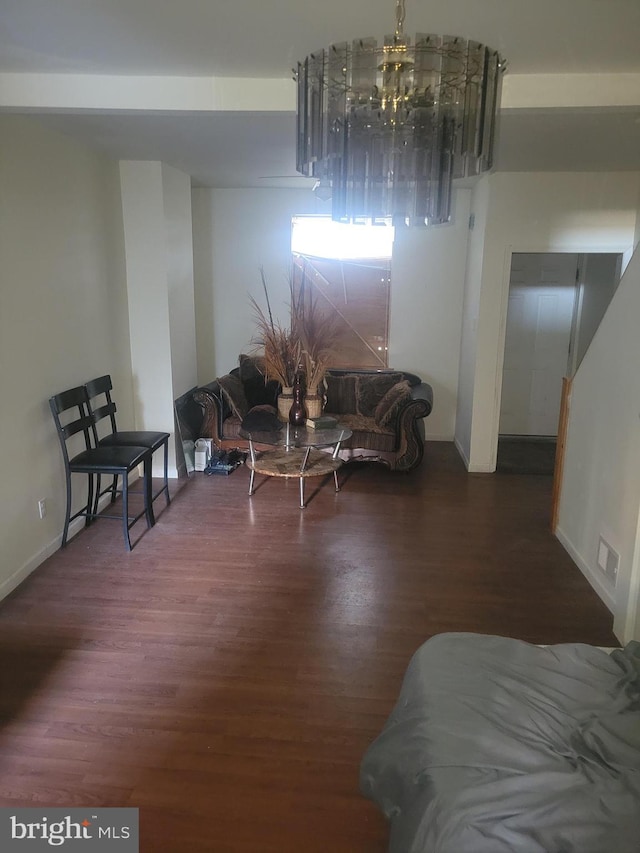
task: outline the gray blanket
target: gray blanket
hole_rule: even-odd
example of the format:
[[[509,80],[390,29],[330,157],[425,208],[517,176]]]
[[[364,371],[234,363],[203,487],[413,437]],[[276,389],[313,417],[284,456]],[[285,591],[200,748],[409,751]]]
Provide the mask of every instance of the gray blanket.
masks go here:
[[[574,644],[539,647],[508,638],[470,634],[438,634],[415,653],[406,674],[398,701],[383,730],[364,756],[361,768],[361,790],[377,803],[390,820],[390,853],[640,853],[640,643],[633,643],[610,654],[588,645]]]

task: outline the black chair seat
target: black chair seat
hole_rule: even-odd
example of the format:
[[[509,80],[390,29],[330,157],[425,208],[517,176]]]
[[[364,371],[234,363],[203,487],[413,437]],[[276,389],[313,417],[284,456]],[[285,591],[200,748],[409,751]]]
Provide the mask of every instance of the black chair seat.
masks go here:
[[[69,464],[71,470],[82,473],[97,473],[120,475],[124,471],[128,471],[145,462],[145,457],[149,452],[149,447],[128,445],[129,446],[101,446],[84,451],[71,458]]]
[[[170,433],[165,432],[145,431],[119,431],[110,434],[99,440],[99,447],[107,447],[119,445],[126,446],[140,446],[151,449],[152,452],[160,448],[170,438]]]

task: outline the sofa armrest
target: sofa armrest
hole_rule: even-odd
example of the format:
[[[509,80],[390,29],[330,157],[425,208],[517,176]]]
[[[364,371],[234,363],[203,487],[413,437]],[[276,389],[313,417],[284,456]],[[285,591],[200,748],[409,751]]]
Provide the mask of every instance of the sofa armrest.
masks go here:
[[[397,414],[395,424],[397,443],[396,459],[394,469],[408,471],[418,466],[422,460],[424,452],[425,436],[425,429],[423,421],[431,412],[433,403],[433,391],[430,385],[425,382],[411,387],[411,397],[402,405]]]
[[[426,408],[424,414],[417,414],[416,417],[427,417],[431,412],[433,405],[433,388],[427,383],[422,382],[411,387],[411,396],[413,401],[421,401],[424,405],[420,408]]]
[[[229,415],[230,410],[225,400],[218,382],[214,381],[205,386],[196,389],[193,394],[193,399],[203,408],[203,418],[200,437],[209,438],[219,441],[223,438],[222,425],[223,421]]]

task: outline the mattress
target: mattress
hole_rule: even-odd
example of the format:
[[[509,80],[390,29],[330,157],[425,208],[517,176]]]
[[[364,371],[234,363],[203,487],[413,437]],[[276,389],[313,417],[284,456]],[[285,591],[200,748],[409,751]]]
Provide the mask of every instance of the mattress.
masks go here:
[[[541,647],[505,637],[458,633],[437,635],[425,643],[412,657],[393,713],[362,759],[360,780],[362,792],[376,802],[390,821],[389,853],[640,853],[640,643],[610,652],[583,644],[566,644]]]

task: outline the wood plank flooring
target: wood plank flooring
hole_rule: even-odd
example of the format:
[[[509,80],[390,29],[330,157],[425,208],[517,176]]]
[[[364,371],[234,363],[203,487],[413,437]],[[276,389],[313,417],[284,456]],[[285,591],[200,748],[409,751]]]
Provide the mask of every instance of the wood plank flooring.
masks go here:
[[[46,562],[0,606],[0,806],[139,806],[142,853],[383,853],[388,839],[385,819],[358,793],[358,761],[391,712],[409,656],[431,635],[445,631],[496,633],[541,643],[576,641],[615,646],[611,616],[549,530],[552,478],[543,476],[467,475],[451,444],[429,443],[423,466],[408,476],[372,464],[342,468],[343,491],[335,494],[332,478],[308,483],[308,508],[298,509],[298,482],[256,478],[258,489],[248,498],[249,471],[244,466],[228,477],[197,475],[177,489],[169,509],[157,501],[157,525],[147,532],[141,522],[132,530],[137,543],[130,555],[125,552],[119,525],[99,520]]]

